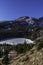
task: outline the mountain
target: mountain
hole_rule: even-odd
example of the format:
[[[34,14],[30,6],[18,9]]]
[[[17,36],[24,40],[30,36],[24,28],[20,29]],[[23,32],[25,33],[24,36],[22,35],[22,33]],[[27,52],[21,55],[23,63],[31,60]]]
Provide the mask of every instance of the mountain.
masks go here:
[[[15,20],[7,21],[3,21],[1,22],[0,20],[0,40],[7,38],[20,37],[25,37],[33,40],[34,39],[40,36],[39,32],[41,31],[39,30],[43,30],[43,17],[42,17],[38,19],[32,17],[24,16],[19,18],[18,18]]]
[[[40,18],[39,19],[40,25],[38,25],[43,27],[43,17],[42,17]]]

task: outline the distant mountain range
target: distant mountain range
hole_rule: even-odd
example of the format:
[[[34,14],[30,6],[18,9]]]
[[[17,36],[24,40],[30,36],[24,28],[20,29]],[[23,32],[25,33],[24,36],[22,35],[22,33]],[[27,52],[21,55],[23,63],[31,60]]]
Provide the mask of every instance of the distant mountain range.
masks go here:
[[[5,38],[20,37],[25,37],[29,38],[34,39],[33,37],[33,35],[36,39],[38,35],[39,36],[40,29],[41,30],[43,30],[43,17],[42,17],[38,19],[32,17],[24,16],[22,17],[21,17],[15,20],[7,21],[3,21],[1,22],[0,20],[0,40],[4,39]]]
[[[38,19],[26,16],[22,16],[24,17],[21,17],[15,20],[7,21],[0,21],[0,29],[7,29],[5,30],[10,29],[15,25],[20,25],[33,26],[42,26],[43,28],[43,17],[42,17]]]

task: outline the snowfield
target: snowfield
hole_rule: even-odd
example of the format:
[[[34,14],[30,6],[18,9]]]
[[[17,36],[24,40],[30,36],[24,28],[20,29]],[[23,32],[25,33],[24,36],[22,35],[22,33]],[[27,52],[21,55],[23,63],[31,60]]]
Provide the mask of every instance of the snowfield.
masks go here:
[[[34,41],[30,40],[31,39],[21,38],[12,38],[14,39],[9,39],[1,41],[0,40],[0,44],[6,43],[7,44],[15,45],[18,44],[22,44],[26,41],[27,44],[34,44]]]

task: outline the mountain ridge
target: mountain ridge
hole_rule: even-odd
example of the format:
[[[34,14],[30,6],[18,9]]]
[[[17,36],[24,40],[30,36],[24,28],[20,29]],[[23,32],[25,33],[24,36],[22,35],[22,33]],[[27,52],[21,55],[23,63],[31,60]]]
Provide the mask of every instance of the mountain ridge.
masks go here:
[[[15,20],[8,21],[0,22],[0,39],[8,38],[11,37],[9,38],[14,37],[18,37],[18,36],[22,37],[26,38],[24,37],[31,39],[29,38],[33,39],[33,37],[38,38],[36,37],[41,35],[39,33],[41,29],[42,31],[43,29],[43,17],[42,17],[38,19],[26,16],[22,16],[24,17],[21,17]]]
[[[12,20],[0,21],[0,24],[6,22],[10,22],[8,23],[18,21],[24,21],[28,22],[31,21],[30,24],[32,21],[36,21],[35,20],[39,22],[40,23],[41,23],[41,21],[43,26],[43,22],[42,21],[43,21],[43,17],[37,18],[25,16],[21,16],[23,17],[20,17],[14,20]]]

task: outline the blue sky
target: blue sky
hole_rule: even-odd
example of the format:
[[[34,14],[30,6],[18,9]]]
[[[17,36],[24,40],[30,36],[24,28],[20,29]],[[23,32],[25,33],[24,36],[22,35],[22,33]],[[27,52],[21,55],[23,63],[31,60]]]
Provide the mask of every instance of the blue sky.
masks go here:
[[[19,17],[24,16],[28,16],[38,18],[43,16],[43,0],[0,0],[0,20],[13,20]]]

